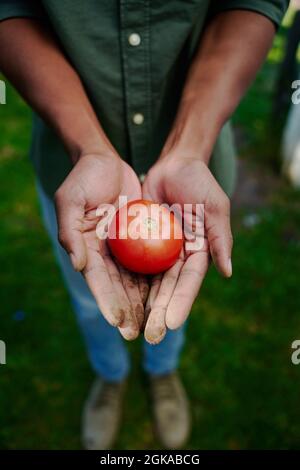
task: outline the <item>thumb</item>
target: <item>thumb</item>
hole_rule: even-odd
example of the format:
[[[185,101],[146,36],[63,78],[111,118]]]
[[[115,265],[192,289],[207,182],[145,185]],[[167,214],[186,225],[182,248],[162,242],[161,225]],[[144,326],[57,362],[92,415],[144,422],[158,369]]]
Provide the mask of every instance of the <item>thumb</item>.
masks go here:
[[[82,205],[70,200],[64,193],[57,192],[55,196],[55,202],[58,227],[58,239],[60,243],[69,255],[73,266],[76,271],[82,271],[86,264],[86,247],[83,235],[84,208]]]

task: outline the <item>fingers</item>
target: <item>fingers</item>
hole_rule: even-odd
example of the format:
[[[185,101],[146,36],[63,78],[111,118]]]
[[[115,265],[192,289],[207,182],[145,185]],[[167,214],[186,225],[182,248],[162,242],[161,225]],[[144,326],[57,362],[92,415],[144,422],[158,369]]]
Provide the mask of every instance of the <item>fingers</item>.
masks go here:
[[[222,191],[222,193],[215,204],[211,204],[209,203],[205,213],[205,226],[211,255],[216,266],[220,273],[226,277],[231,277],[232,271],[231,255],[233,242],[230,223],[230,202],[226,195]]]
[[[138,276],[135,274],[130,272],[125,269],[120,265],[118,265],[123,285],[126,293],[133,309],[133,313],[137,321],[139,330],[142,327],[144,319],[144,307],[141,296],[139,288]]]
[[[124,317],[122,322],[119,327],[119,330],[122,336],[127,340],[132,340],[137,338],[139,334],[139,326],[131,304],[123,286],[121,276],[118,268],[111,257],[109,253],[104,256],[104,260],[108,270],[110,277],[118,298],[118,300],[121,305],[124,312]]]
[[[113,285],[105,263],[98,251],[88,250],[87,257],[87,262],[82,272],[89,287],[103,315],[112,326],[118,326],[122,324],[124,317],[124,310],[122,306],[119,302],[118,297]]]
[[[184,323],[188,316],[192,307],[194,301],[198,293],[209,266],[209,256],[207,252],[203,251],[199,251],[190,255],[186,260],[182,268],[172,296],[168,305],[166,316],[166,326],[170,329],[177,329]]]
[[[183,263],[183,256],[177,260],[177,261],[170,269],[163,274],[160,284],[158,292],[152,306],[146,325],[144,334],[146,341],[152,344],[157,344],[163,339],[166,333],[166,312],[177,282]]]
[[[151,309],[154,304],[154,302],[158,293],[163,274],[161,273],[160,273],[152,277],[151,284],[145,307],[144,318],[144,323],[142,329],[144,330],[150,313]]]
[[[165,314],[166,316],[166,307],[160,306],[156,307],[154,306],[151,310],[145,327],[144,336],[147,342],[151,344],[158,344],[164,337],[166,333]]]
[[[143,275],[139,275],[138,278],[138,282],[141,299],[143,304],[145,305],[146,302],[148,297],[149,291],[150,290],[149,283],[147,277]]]
[[[72,264],[75,270],[80,271],[83,269],[86,264],[87,259],[85,242],[82,234],[84,214],[84,206],[76,203],[64,194],[58,190],[55,196],[56,213],[58,225],[58,238],[60,243],[70,256]]]

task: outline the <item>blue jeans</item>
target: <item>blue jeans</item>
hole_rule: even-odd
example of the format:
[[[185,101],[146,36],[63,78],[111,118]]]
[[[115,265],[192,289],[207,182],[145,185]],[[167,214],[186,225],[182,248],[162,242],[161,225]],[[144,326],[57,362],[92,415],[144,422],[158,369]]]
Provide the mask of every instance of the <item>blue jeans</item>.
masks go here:
[[[130,364],[128,352],[118,329],[108,324],[99,310],[95,301],[84,279],[80,273],[74,271],[68,256],[57,240],[57,226],[55,210],[53,202],[38,184],[38,190],[45,226],[52,242],[55,254],[70,294],[73,307],[86,344],[88,354],[92,367],[97,374],[110,381],[120,381],[128,375]],[[146,372],[155,375],[162,375],[177,369],[180,352],[184,342],[184,327],[174,331],[169,330],[161,343],[157,345],[151,345],[144,341],[143,348],[143,365]]]

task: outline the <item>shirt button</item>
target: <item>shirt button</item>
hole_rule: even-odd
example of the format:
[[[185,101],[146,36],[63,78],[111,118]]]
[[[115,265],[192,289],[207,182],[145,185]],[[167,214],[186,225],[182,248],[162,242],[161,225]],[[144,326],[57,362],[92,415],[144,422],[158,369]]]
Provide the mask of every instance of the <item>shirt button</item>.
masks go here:
[[[140,183],[143,183],[145,179],[146,175],[143,173],[139,175],[139,179]]]
[[[143,124],[144,120],[144,115],[140,113],[137,113],[133,115],[133,123],[137,125],[139,125]]]
[[[139,34],[135,33],[133,33],[129,35],[128,40],[130,45],[133,46],[139,46],[141,42],[141,38]]]

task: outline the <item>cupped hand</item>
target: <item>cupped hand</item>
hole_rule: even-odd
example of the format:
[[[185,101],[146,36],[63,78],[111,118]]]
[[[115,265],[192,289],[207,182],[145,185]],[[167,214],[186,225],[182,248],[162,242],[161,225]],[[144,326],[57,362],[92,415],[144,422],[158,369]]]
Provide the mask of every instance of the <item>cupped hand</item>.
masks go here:
[[[100,218],[96,209],[103,204],[112,204],[117,207],[119,195],[127,196],[128,200],[139,199],[141,195],[141,187],[137,177],[132,168],[117,156],[113,155],[100,155],[93,154],[83,156],[76,164],[56,193],[55,200],[58,224],[58,237],[61,244],[69,254],[75,270],[81,271],[103,315],[111,325],[119,327],[121,334],[127,339],[133,339],[138,336],[141,327],[144,320],[144,303],[148,293],[148,284],[144,276],[138,276],[125,270],[111,257],[105,240],[99,240],[96,234],[96,228]]]
[[[219,272],[226,277],[230,277],[232,273],[231,259],[232,243],[232,237],[230,225],[230,201],[215,179],[205,163],[196,158],[183,158],[169,155],[158,161],[150,170],[145,179],[142,190],[143,198],[170,205],[179,204],[182,210],[185,203],[193,205],[184,214],[184,219],[196,227],[189,226],[193,229],[196,243],[194,250],[187,244],[190,240],[189,230],[185,232],[186,237],[184,248],[179,259],[168,271],[153,277],[145,311],[146,320],[145,325],[145,337],[147,341],[154,344],[159,342],[163,339],[167,328],[175,329],[181,326],[187,318],[208,269],[210,254]],[[204,211],[197,212],[195,204],[201,204]]]

